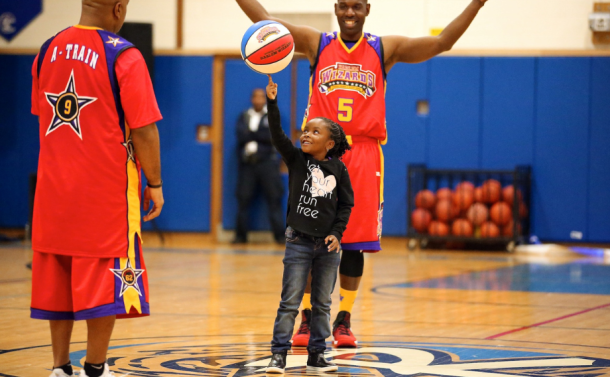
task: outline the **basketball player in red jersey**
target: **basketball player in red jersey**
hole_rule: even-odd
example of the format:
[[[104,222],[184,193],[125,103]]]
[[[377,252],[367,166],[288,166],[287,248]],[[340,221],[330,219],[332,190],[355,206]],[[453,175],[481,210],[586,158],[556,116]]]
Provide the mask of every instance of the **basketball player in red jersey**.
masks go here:
[[[271,16],[257,0],[235,0],[251,21],[273,20],[281,23],[288,28],[294,38],[297,52],[304,53],[311,63],[310,96],[305,119],[325,116],[342,125],[353,148],[343,158],[351,177],[355,196],[355,205],[342,241],[343,252],[340,267],[341,300],[339,313],[333,325],[334,347],[357,347],[357,341],[350,329],[351,325],[351,312],[363,270],[364,260],[362,252],[376,252],[380,250],[380,242],[383,208],[383,157],[380,145],[386,144],[385,109],[385,80],[387,74],[397,62],[414,63],[423,62],[451,48],[464,33],[487,0],[471,0],[464,11],[437,36],[410,38],[402,36],[389,36],[381,37],[362,31],[371,7],[366,0],[338,0],[334,6],[340,32],[323,33],[307,26],[297,26]],[[295,346],[307,345],[309,335],[308,322],[311,315],[310,294],[308,289],[303,300],[302,325],[292,341]]]
[[[129,0],[83,0],[79,25],[65,29],[44,43],[33,64],[32,113],[39,117],[40,151],[33,223],[33,261],[31,317],[50,321],[54,365],[51,377],[72,376],[73,372],[69,357],[70,338],[75,320],[86,320],[88,331],[86,361],[79,377],[113,376],[106,363],[107,350],[116,319],[149,315],[147,272],[141,252],[140,230],[140,167],[144,172],[149,183],[144,192],[144,210],[148,209],[151,200],[154,204],[143,220],[147,221],[159,216],[164,202],[162,188],[158,129],[154,123],[161,119],[149,74],[143,57],[132,44],[115,34],[123,25]]]

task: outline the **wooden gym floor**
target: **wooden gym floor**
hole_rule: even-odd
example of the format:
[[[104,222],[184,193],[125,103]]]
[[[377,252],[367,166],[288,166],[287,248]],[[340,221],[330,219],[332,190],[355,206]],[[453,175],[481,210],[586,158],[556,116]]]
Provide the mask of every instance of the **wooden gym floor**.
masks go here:
[[[531,376],[610,376],[610,263],[602,257],[581,255],[560,246],[543,253],[524,253],[433,251],[407,252],[405,239],[383,239],[384,251],[376,255],[367,255],[361,289],[353,313],[352,327],[361,344],[358,350],[332,350],[327,354],[340,366],[339,375],[402,376],[464,376],[468,377]],[[149,276],[152,315],[146,318],[117,321],[109,355],[109,364],[117,376],[214,376],[225,377],[263,375],[269,356],[269,343],[280,294],[283,250],[281,246],[263,244],[240,247],[224,244],[211,244],[207,238],[194,235],[170,237],[165,247],[160,247],[155,235],[146,235],[144,247]],[[0,376],[23,377],[48,376],[52,362],[48,323],[29,318],[31,272],[25,266],[32,256],[29,246],[17,243],[0,245]],[[72,363],[78,367],[85,361],[85,323],[78,322],[75,327],[71,351]],[[287,375],[309,375],[305,368],[306,351],[295,348],[288,358]],[[333,295],[333,317],[338,307],[338,287]]]

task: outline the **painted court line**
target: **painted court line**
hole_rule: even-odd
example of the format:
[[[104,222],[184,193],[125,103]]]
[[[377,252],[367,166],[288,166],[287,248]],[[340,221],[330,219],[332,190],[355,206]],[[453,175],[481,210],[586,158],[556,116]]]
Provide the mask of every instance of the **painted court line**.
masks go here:
[[[574,313],[566,315],[560,317],[545,321],[515,329],[504,332],[485,338],[485,339],[489,340],[498,338],[503,336],[521,331],[532,328],[541,326],[550,323],[562,320],[568,318],[580,315],[585,313],[604,308],[610,307],[610,303],[603,305],[592,308],[587,309]]]

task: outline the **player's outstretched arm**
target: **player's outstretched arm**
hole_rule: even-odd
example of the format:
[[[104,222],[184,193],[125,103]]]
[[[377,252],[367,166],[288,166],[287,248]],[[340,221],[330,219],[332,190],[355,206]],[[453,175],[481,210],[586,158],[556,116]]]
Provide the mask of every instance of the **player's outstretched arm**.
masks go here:
[[[427,37],[414,38],[410,38],[402,36],[387,36],[382,38],[385,54],[385,63],[387,72],[395,64],[399,62],[416,63],[425,61],[443,52],[450,50],[468,28],[476,16],[487,0],[472,0],[463,12],[446,27],[440,35]]]
[[[137,128],[131,130],[131,138],[134,146],[135,152],[149,184],[155,186],[159,186],[158,188],[152,188],[147,186],[145,189],[143,207],[145,211],[148,211],[151,199],[154,205],[149,213],[144,216],[143,220],[148,221],[158,217],[164,204],[163,192],[160,186],[162,183],[161,176],[160,147],[159,134],[155,123],[146,126]]]
[[[295,48],[297,52],[305,54],[312,64],[315,62],[321,32],[309,26],[298,25],[294,25],[278,18],[270,16],[266,9],[256,0],[236,0],[238,4],[245,14],[250,18],[252,22],[258,22],[262,20],[270,20],[278,22],[285,26],[289,30],[293,37],[295,42]]]

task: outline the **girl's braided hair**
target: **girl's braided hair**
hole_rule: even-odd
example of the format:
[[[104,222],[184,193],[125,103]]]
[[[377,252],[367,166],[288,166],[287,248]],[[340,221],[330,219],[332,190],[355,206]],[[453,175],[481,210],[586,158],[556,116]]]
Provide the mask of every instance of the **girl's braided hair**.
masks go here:
[[[345,154],[347,150],[351,150],[351,147],[348,142],[344,131],[342,127],[337,123],[328,118],[323,117],[319,117],[328,127],[331,134],[331,138],[335,143],[333,148],[327,152],[326,157],[335,158],[339,159]]]

